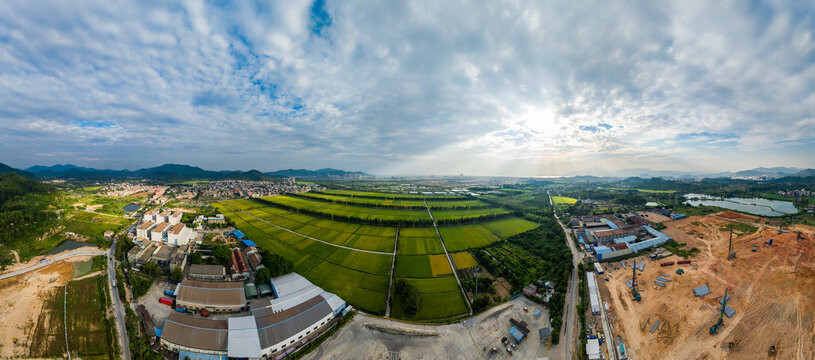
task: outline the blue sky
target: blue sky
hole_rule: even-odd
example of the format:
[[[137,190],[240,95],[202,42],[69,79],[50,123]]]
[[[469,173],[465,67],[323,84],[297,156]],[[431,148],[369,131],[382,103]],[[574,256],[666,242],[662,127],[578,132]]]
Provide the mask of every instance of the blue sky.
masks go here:
[[[0,3],[0,162],[19,167],[64,163],[103,168],[142,168],[172,162],[217,169],[340,168],[386,174],[555,175],[609,172],[622,167],[715,172],[765,166],[815,167],[815,11],[811,2],[680,2],[460,1],[260,1],[216,2],[10,1]]]

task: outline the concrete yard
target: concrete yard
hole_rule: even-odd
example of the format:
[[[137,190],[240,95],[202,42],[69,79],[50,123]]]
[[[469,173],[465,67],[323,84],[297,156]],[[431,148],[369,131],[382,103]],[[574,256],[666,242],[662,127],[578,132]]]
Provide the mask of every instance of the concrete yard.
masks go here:
[[[328,340],[305,357],[305,359],[501,359],[510,358],[505,348],[501,346],[501,337],[509,337],[510,317],[528,322],[530,331],[529,336],[522,340],[512,358],[523,359],[547,358],[547,343],[541,343],[538,333],[539,328],[549,325],[548,312],[542,307],[523,297],[520,297],[507,303],[499,305],[473,318],[455,324],[445,325],[420,325],[360,314]],[[536,319],[533,314],[535,308],[542,309],[540,316]],[[489,351],[492,347],[500,348],[496,354]],[[528,313],[523,310],[524,306],[528,308]]]
[[[693,264],[660,266],[661,262],[683,260],[675,255],[656,261],[650,260],[646,253],[636,259],[638,263],[645,263],[645,269],[637,273],[643,300],[635,303],[625,282],[631,279],[631,259],[625,260],[629,266],[624,270],[617,262],[607,263],[609,281],[598,281],[603,300],[610,305],[609,315],[616,335],[620,335],[630,356],[637,359],[767,359],[769,346],[776,345],[776,359],[815,359],[815,245],[815,229],[798,225],[788,230],[803,231],[803,239],[796,239],[796,233],[777,234],[776,228],[766,224],[765,219],[726,212],[702,217],[694,217],[664,223],[668,228],[662,231],[689,249],[695,247],[701,251],[690,259]],[[736,259],[727,260],[729,232],[725,230],[732,221],[748,223],[759,228],[755,233],[736,233],[732,241]],[[730,299],[727,305],[736,311],[731,318],[725,317],[721,328],[713,335],[708,331],[717,318],[725,288]],[[694,296],[692,289],[707,284],[713,293],[700,297]],[[671,280],[663,287],[654,284],[655,278],[664,274]],[[771,238],[775,239],[772,247],[763,244]],[[685,274],[675,274],[680,266]],[[657,320],[659,325],[651,332]]]

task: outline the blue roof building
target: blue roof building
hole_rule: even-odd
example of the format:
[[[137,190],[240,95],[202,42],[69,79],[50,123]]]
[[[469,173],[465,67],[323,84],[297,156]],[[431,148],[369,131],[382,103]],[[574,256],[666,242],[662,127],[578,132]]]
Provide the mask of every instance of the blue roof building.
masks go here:
[[[243,239],[242,242],[244,246],[248,247],[252,246],[253,247],[257,247],[257,246],[254,242],[249,239]]]

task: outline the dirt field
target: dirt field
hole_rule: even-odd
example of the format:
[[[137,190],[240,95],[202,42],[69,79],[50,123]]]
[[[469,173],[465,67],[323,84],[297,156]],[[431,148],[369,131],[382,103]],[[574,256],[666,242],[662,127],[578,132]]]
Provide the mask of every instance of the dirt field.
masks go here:
[[[44,302],[50,292],[70,281],[73,275],[73,268],[70,262],[61,262],[23,276],[19,276],[0,281],[0,358],[15,358],[28,357],[31,339]]]
[[[655,223],[671,221],[671,218],[667,216],[648,211],[639,211],[641,212],[637,212],[644,220],[650,223]]]
[[[533,310],[541,307],[522,296],[504,305],[500,305],[464,322],[448,325],[423,325],[407,323],[359,314],[347,325],[319,347],[303,358],[306,359],[496,359],[526,359],[545,358],[547,351],[546,344],[539,341],[538,329],[549,324],[545,308],[537,319],[533,315]],[[514,356],[510,357],[505,349],[501,349],[496,353],[489,353],[492,347],[500,347],[502,337],[507,336],[511,326],[509,322],[510,317],[527,322],[531,331],[528,337],[519,344]],[[528,306],[529,312],[522,311],[524,306]]]
[[[815,236],[812,227],[795,226],[791,229],[804,231],[804,238],[798,242],[795,232],[779,234],[761,218],[748,216],[734,216],[729,212],[701,217],[693,217],[665,223],[669,227],[662,231],[688,248],[695,247],[702,251],[692,259],[692,264],[661,267],[660,262],[682,260],[675,255],[653,262],[645,254],[635,260],[646,263],[644,271],[637,274],[643,299],[638,303],[633,301],[625,282],[631,279],[631,259],[626,260],[628,267],[609,271],[609,281],[598,281],[603,299],[612,307],[609,312],[616,335],[620,335],[631,357],[642,359],[766,359],[771,344],[777,347],[776,359],[815,359]],[[733,241],[736,259],[727,260],[729,233],[719,229],[730,223],[730,219],[758,226],[759,230],[752,234],[735,234]],[[717,334],[711,335],[708,330],[718,317],[719,301],[727,287],[730,299],[727,305],[737,311],[732,318],[725,318]],[[713,292],[703,297],[694,297],[692,289],[707,284]],[[653,284],[658,275],[671,279],[664,288]],[[649,330],[658,319],[661,324],[652,334]],[[762,245],[771,238],[775,239],[772,247]],[[686,271],[682,276],[675,273],[678,267]],[[730,342],[736,343],[732,348],[727,348]],[[618,268],[620,262],[610,264]],[[757,251],[752,252],[755,243]]]

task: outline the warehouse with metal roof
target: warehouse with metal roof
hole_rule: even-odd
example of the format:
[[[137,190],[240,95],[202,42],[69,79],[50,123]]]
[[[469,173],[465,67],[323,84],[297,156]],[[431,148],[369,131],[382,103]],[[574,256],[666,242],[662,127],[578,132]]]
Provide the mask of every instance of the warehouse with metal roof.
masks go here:
[[[192,310],[201,310],[205,309],[212,312],[236,312],[248,309],[243,282],[209,282],[189,280],[184,280],[177,288],[177,293],[176,304],[181,307],[185,307]]]
[[[228,320],[215,320],[198,317],[187,316],[177,312],[171,312],[165,323],[162,333],[161,340],[161,344],[167,348],[174,351],[180,351],[182,350],[199,353],[217,355],[227,355],[228,327]]]

